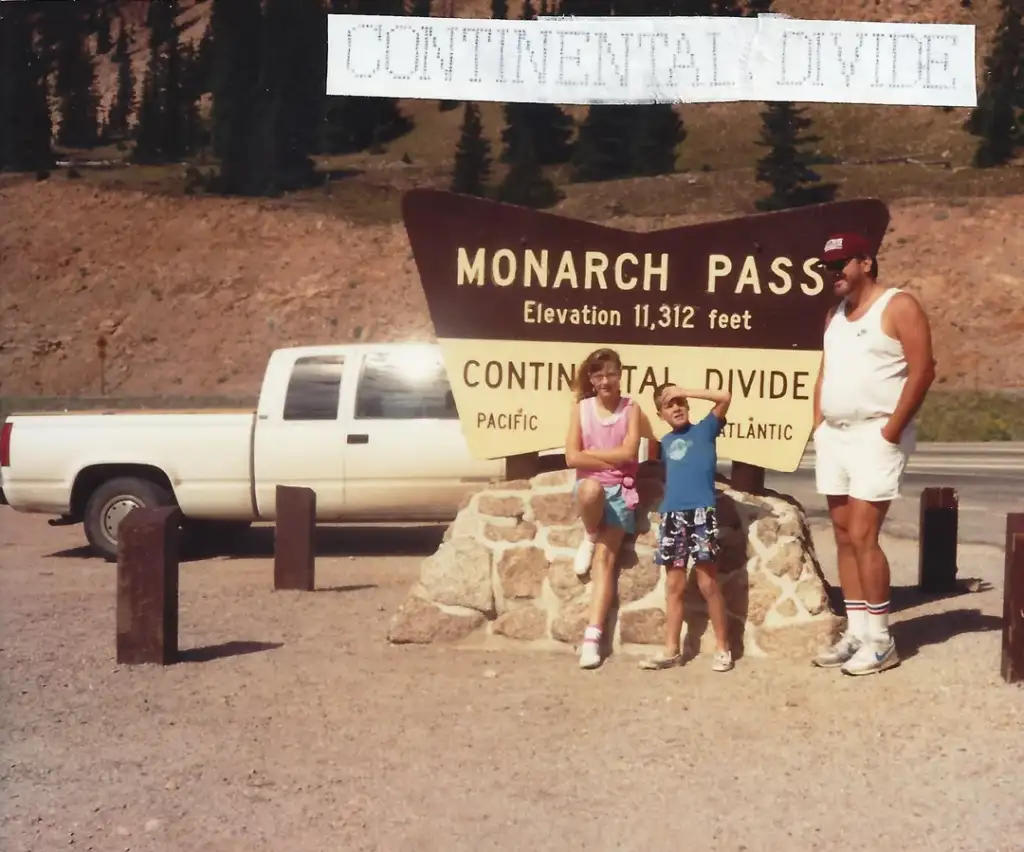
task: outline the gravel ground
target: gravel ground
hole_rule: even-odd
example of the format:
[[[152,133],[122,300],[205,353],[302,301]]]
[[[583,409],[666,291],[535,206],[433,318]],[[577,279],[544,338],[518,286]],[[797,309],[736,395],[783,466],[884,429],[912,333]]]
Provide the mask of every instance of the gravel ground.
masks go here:
[[[714,674],[705,657],[670,672],[642,672],[624,655],[595,672],[580,672],[571,654],[387,646],[386,625],[439,536],[432,530],[321,531],[323,554],[317,564],[317,593],[273,593],[269,536],[255,530],[247,554],[182,565],[180,644],[189,660],[169,668],[117,666],[114,659],[114,566],[83,556],[80,528],[48,528],[43,518],[0,509],[2,732],[0,753],[0,848],[7,852],[67,849],[311,852],[315,850],[468,850],[804,850],[1024,850],[1024,693],[999,679],[1002,553],[993,547],[961,547],[961,576],[986,579],[993,588],[934,602],[915,596],[916,543],[888,538],[898,608],[893,629],[905,658],[903,666],[876,677],[855,679],[801,665],[744,658],[730,674]]]

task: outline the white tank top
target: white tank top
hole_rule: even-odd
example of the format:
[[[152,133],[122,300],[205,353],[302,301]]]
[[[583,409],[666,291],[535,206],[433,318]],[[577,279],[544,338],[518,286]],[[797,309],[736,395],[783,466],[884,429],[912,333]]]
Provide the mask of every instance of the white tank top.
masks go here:
[[[907,364],[902,344],[885,333],[881,325],[882,312],[893,296],[902,291],[898,288],[888,288],[860,319],[852,321],[847,318],[847,303],[844,298],[824,333],[824,352],[825,360],[820,399],[821,413],[826,420],[855,423],[888,416],[894,411],[907,378]]]

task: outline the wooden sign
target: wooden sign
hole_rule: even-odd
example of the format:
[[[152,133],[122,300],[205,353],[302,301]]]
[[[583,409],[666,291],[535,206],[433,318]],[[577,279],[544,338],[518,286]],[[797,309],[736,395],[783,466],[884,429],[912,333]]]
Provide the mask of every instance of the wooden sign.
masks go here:
[[[478,458],[497,458],[564,447],[575,368],[592,349],[608,346],[618,351],[623,361],[623,391],[639,401],[659,437],[666,427],[655,415],[652,392],[664,380],[686,387],[728,388],[734,396],[729,419],[719,439],[719,456],[773,470],[792,471],[797,467],[812,428],[814,387],[820,369],[824,318],[837,299],[817,257],[831,233],[859,231],[878,249],[889,223],[887,206],[875,199],[851,200],[645,233],[628,231],[439,190],[416,189],[405,194],[402,214],[469,448]],[[693,402],[693,417],[701,417],[711,405]]]

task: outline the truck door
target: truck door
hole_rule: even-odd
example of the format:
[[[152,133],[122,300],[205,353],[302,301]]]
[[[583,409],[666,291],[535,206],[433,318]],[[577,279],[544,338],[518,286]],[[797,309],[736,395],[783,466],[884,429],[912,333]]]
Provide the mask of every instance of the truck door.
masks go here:
[[[288,368],[279,371],[282,387],[264,387],[257,414],[253,467],[257,507],[261,518],[275,518],[276,486],[282,485],[311,487],[316,493],[317,520],[328,521],[339,519],[344,509],[347,446],[344,425],[340,418],[345,356],[340,354],[298,354]]]
[[[365,516],[420,519],[446,519],[454,516],[465,494],[492,479],[500,478],[504,470],[504,460],[477,460],[470,455],[451,393],[440,351],[436,345],[367,352],[362,356],[355,392],[353,415],[348,428],[355,437],[346,460],[346,499],[349,517]]]

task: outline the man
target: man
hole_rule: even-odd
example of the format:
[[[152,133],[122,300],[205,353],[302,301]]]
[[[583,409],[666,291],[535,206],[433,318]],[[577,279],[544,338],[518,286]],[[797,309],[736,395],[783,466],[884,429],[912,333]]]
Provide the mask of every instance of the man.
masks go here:
[[[822,368],[814,392],[816,490],[826,496],[837,547],[838,570],[848,617],[847,629],[834,646],[821,652],[813,662],[821,667],[840,667],[845,674],[860,675],[883,671],[899,664],[899,657],[889,630],[890,568],[877,539],[891,501],[898,496],[907,458],[916,445],[916,429],[913,420],[935,376],[929,321],[916,299],[908,293],[880,284],[873,247],[858,233],[842,233],[827,239],[821,261],[834,280],[834,291],[843,301],[830,311],[825,325]]]

